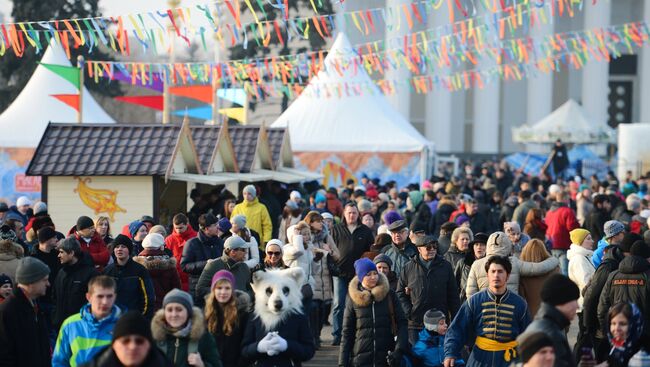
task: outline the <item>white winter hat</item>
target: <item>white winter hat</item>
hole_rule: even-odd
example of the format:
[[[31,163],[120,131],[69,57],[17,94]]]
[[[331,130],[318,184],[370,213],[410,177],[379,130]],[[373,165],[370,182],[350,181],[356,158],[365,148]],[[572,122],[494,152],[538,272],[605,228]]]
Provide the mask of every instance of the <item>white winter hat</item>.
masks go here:
[[[164,245],[164,238],[161,234],[157,233],[149,233],[144,239],[142,243],[142,247],[146,249],[150,248],[153,249],[158,249],[163,247]]]
[[[21,196],[17,199],[16,204],[16,206],[19,207],[27,205],[27,206],[31,206],[32,204],[31,200],[27,197],[25,196]]]
[[[298,199],[302,199],[301,193],[295,190],[293,191],[291,191],[290,196],[291,199],[294,200]]]

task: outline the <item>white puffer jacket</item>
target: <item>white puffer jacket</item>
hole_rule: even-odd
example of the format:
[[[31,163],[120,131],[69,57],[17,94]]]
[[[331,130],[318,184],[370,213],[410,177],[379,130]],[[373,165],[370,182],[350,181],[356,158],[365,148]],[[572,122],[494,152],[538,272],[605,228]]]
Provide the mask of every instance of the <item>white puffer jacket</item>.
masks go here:
[[[595,268],[591,260],[593,253],[594,252],[576,244],[571,244],[569,249],[567,252],[567,257],[569,261],[568,268],[568,274],[570,279],[577,285],[580,290],[580,297],[578,300],[579,307],[578,312],[582,312],[583,302],[584,300],[582,294],[583,290],[595,272]]]
[[[543,275],[552,271],[559,265],[558,259],[552,256],[540,263],[524,262],[512,255],[513,249],[512,243],[504,232],[495,232],[488,238],[485,257],[474,262],[471,267],[467,282],[466,294],[468,299],[474,294],[488,287],[487,273],[485,269],[485,265],[490,257],[496,255],[509,257],[512,265],[512,270],[507,282],[508,289],[516,294],[518,294],[520,276],[536,276]]]
[[[312,268],[314,265],[313,245],[309,242],[305,248],[302,235],[296,235],[294,232],[295,225],[289,227],[287,230],[287,236],[288,242],[283,247],[283,261],[288,268],[298,267],[302,269],[305,277],[302,285],[309,284],[314,291],[315,287],[314,279],[312,275]]]

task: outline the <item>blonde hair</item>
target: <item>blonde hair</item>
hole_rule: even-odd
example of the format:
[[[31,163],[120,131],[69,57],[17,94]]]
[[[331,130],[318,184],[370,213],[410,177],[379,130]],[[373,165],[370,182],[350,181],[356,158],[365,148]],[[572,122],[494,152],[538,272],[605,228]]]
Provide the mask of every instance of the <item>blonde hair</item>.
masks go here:
[[[205,308],[205,316],[207,327],[211,334],[216,334],[222,332],[225,336],[230,336],[238,325],[239,321],[238,318],[237,301],[234,287],[232,287],[232,294],[230,300],[226,303],[222,305],[217,300],[212,290],[206,297]],[[221,279],[214,284],[213,288],[224,283],[232,284],[227,279]],[[222,314],[223,325],[219,325],[219,314]]]
[[[453,230],[451,237],[451,243],[454,244],[456,243],[461,234],[467,234],[470,242],[473,241],[473,233],[470,228],[464,227],[459,227]]]
[[[108,216],[97,216],[94,221],[95,228],[97,228],[100,222],[105,221],[106,221],[108,226],[106,235],[111,236],[111,229],[110,220]]]
[[[544,242],[538,239],[531,239],[523,248],[520,256],[520,260],[528,262],[532,262],[537,263],[541,262],[547,259],[551,256],[547,250]]]

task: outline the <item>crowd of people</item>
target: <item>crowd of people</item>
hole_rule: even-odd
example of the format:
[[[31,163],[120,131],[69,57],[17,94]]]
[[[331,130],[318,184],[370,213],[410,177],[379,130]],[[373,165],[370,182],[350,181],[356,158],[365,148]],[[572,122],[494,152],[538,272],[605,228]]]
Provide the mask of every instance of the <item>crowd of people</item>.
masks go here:
[[[650,207],[647,186],[650,176],[617,178],[610,171],[605,179],[578,177],[553,180],[547,175],[532,178],[499,163],[465,164],[464,175],[447,178],[434,176],[423,182],[402,187],[365,176],[335,189],[309,184],[288,188],[275,183],[244,186],[239,200],[223,187],[204,194],[195,189],[190,195],[195,205],[186,213],[176,213],[168,224],[146,215],[117,230],[108,218],[81,215],[67,232],[58,232],[44,202],[33,203],[23,196],[10,206],[0,202],[0,366],[219,366],[276,365],[299,366],[314,354],[289,345],[281,336],[256,340],[255,294],[251,285],[255,272],[294,268],[302,270],[298,288],[310,332],[301,345],[308,349],[321,349],[324,324],[332,323],[332,345],[339,347],[339,367],[381,366],[650,366]],[[575,345],[570,345],[566,332],[575,318],[579,329]],[[276,354],[285,359],[267,359]]]

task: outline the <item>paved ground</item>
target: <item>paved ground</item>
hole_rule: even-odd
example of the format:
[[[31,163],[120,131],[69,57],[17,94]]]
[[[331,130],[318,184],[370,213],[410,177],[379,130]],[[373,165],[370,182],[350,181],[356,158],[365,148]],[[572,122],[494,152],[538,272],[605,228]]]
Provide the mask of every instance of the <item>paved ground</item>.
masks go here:
[[[339,347],[334,347],[330,345],[332,341],[331,330],[332,330],[331,326],[325,326],[321,333],[322,343],[321,349],[316,352],[316,354],[312,360],[304,364],[305,367],[327,367],[336,366],[338,363],[338,357]],[[578,330],[577,319],[576,317],[570,328],[568,335],[569,343],[572,347],[575,343]]]

